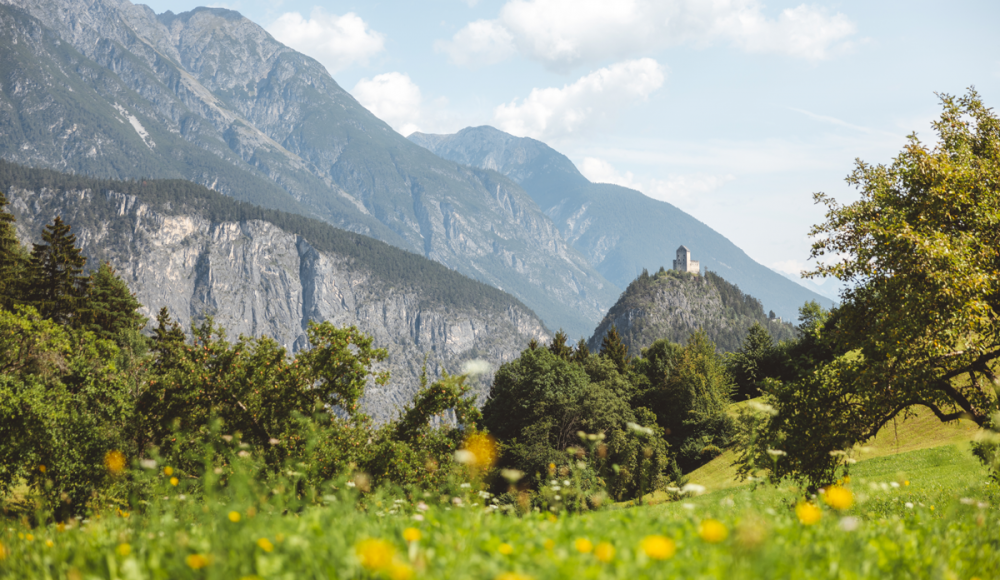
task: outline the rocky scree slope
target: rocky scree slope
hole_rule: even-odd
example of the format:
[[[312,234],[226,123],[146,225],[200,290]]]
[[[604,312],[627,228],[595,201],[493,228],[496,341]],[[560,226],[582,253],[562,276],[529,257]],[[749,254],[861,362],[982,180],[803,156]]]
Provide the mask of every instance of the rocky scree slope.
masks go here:
[[[137,183],[108,182],[21,168],[0,161],[0,190],[5,191],[16,219],[18,234],[24,243],[39,242],[42,228],[58,214],[70,225],[92,269],[102,260],[109,261],[144,306],[143,314],[152,319],[162,305],[186,328],[210,315],[230,335],[271,336],[291,351],[307,347],[305,329],[309,320],[356,326],[374,336],[376,345],[388,349],[392,379],[388,387],[370,391],[364,402],[367,412],[383,420],[412,398],[424,360],[433,376],[442,368],[457,374],[465,360],[483,358],[494,368],[516,357],[532,338],[544,342],[551,336],[533,312],[511,296],[452,272],[443,266],[363,236],[337,230],[321,222],[241,204],[191,183],[176,181]],[[476,395],[485,396],[492,376],[479,377]]]
[[[756,262],[725,237],[671,204],[650,198],[637,191],[611,184],[595,184],[586,179],[568,158],[538,140],[516,137],[488,126],[466,128],[452,135],[411,134],[409,139],[446,159],[471,166],[491,169],[510,177],[522,187],[557,225],[562,235],[608,280],[624,289],[643,269],[653,270],[672,258],[680,244],[692,249],[692,258],[700,261],[703,271],[714,271],[760,299],[765,307],[785,318],[794,319],[800,305],[812,300],[830,308],[832,301],[803,287]]]
[[[109,178],[185,178],[257,205],[308,215],[423,255],[459,272],[516,295],[554,328],[563,327],[575,334],[588,334],[619,293],[561,235],[554,223],[515,182],[496,173],[449,162],[408,141],[360,105],[316,61],[282,45],[256,24],[227,9],[201,8],[181,14],[159,14],[124,0],[0,0],[0,156],[15,162]]]
[[[739,288],[711,272],[701,276],[669,270],[662,270],[653,276],[644,272],[631,283],[601,322],[588,342],[588,348],[594,351],[599,350],[603,339],[613,325],[632,356],[637,355],[656,340],[664,338],[677,343],[684,343],[695,332],[701,330],[715,343],[719,352],[733,352],[739,349],[750,327],[755,323],[761,323],[776,341],[793,339],[798,331],[791,324],[775,319],[769,319],[758,300],[742,292]]]

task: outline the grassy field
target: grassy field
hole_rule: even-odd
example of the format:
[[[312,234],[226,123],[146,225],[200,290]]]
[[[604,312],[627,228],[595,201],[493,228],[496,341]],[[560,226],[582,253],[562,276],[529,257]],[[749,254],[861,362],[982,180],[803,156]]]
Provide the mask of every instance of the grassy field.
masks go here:
[[[856,458],[863,460],[895,455],[917,450],[946,446],[958,446],[967,454],[969,447],[969,443],[978,428],[973,421],[961,420],[943,424],[929,411],[923,408],[913,408],[913,415],[905,420],[901,417],[883,428],[872,441],[867,442],[863,448],[857,451]],[[736,469],[732,465],[735,454],[733,450],[726,450],[717,458],[689,474],[689,481],[713,489],[721,489],[734,487],[745,483],[736,480]],[[739,402],[733,406],[744,404]]]
[[[3,550],[0,578],[169,579],[446,578],[749,578],[996,578],[1000,567],[1000,491],[985,483],[985,471],[969,453],[952,445],[882,455],[856,464],[836,510],[818,497],[811,508],[795,508],[803,493],[793,486],[749,485],[711,490],[704,495],[665,504],[574,515],[538,513],[519,518],[483,508],[485,502],[471,487],[458,505],[453,498],[369,496],[366,511],[357,509],[357,491],[341,482],[329,489],[322,506],[286,505],[287,490],[256,488],[251,481],[236,478],[224,492],[209,492],[202,501],[192,501],[185,481],[175,488],[161,471],[154,474],[161,495],[140,514],[105,513],[87,520],[34,528],[10,521],[0,533]]]

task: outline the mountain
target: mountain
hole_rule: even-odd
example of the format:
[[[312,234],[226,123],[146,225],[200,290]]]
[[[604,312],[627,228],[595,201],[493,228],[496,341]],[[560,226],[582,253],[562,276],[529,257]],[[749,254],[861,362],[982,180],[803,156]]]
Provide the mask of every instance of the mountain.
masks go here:
[[[388,349],[392,379],[387,388],[369,391],[364,405],[372,415],[383,420],[412,398],[424,360],[433,375],[441,367],[451,373],[460,372],[463,361],[482,357],[494,368],[518,355],[530,340],[548,341],[546,327],[531,310],[511,295],[465,277],[437,263],[361,235],[339,230],[317,220],[242,203],[191,183],[178,180],[123,182],[94,179],[23,167],[0,161],[0,191],[6,192],[22,243],[40,242],[40,232],[57,215],[70,224],[91,269],[108,260],[143,305],[143,314],[152,319],[162,305],[186,328],[210,315],[229,335],[270,336],[292,351],[305,347],[307,322],[329,320],[338,325],[355,325],[374,337],[376,346]],[[480,378],[477,394],[485,396],[489,377]]]
[[[777,319],[768,319],[759,300],[742,292],[739,288],[711,272],[701,276],[670,270],[662,270],[653,276],[645,272],[631,282],[597,328],[587,344],[591,351],[599,350],[604,337],[613,325],[632,355],[637,355],[657,339],[663,338],[682,344],[696,331],[701,330],[713,341],[720,352],[733,352],[739,349],[750,327],[755,323],[761,323],[776,341],[793,339],[798,331],[790,324]]]
[[[122,0],[0,0],[0,157],[17,163],[112,179],[184,178],[253,204],[312,217],[425,256],[463,274],[512,293],[538,313],[549,327],[587,335],[619,293],[560,233],[559,229],[519,185],[498,173],[441,159],[396,133],[343,90],[318,62],[277,42],[267,32],[238,13],[220,8],[200,8],[180,14],[162,13]]]
[[[611,184],[597,184],[589,182],[568,158],[541,142],[528,138],[518,138],[488,126],[464,129],[453,135],[411,134],[409,139],[446,159],[474,167],[487,168],[508,176],[520,185],[558,226],[564,237],[608,280],[624,289],[644,268],[652,271],[670,263],[677,248],[682,245],[692,249],[692,258],[701,262],[702,271],[711,270],[760,299],[765,306],[784,318],[794,320],[801,305],[813,299],[829,309],[832,301],[789,280],[753,260],[725,237],[671,204],[650,198],[637,191]],[[762,231],[773,224],[746,224]]]

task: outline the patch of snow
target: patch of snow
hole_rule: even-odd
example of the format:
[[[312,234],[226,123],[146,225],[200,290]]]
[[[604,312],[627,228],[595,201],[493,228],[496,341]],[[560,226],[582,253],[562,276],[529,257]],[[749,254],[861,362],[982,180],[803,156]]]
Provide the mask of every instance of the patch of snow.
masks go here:
[[[116,102],[114,106],[121,116],[125,117],[142,140],[149,149],[153,149],[155,147],[155,143],[150,137],[148,133],[140,122],[135,116],[131,114],[123,107]]]

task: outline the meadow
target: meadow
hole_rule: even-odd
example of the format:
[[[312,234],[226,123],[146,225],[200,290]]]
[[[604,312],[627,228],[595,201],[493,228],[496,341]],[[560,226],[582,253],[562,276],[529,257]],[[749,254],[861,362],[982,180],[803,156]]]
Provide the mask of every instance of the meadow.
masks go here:
[[[153,499],[132,513],[111,507],[86,519],[32,526],[31,516],[5,521],[0,578],[165,579],[447,578],[534,579],[557,578],[996,578],[1000,569],[1000,491],[968,449],[966,426],[959,424],[927,435],[929,443],[944,441],[942,445],[888,453],[858,462],[839,486],[809,499],[794,483],[722,485],[660,503],[663,497],[647,496],[642,505],[618,504],[579,514],[533,511],[521,516],[498,506],[473,477],[458,495],[437,496],[427,492],[382,489],[363,494],[364,482],[344,477],[303,493],[292,470],[265,484],[253,477],[254,460],[236,458],[222,476],[209,469],[200,479],[148,461],[142,471],[154,490]],[[925,427],[918,417],[902,425],[905,438]]]

